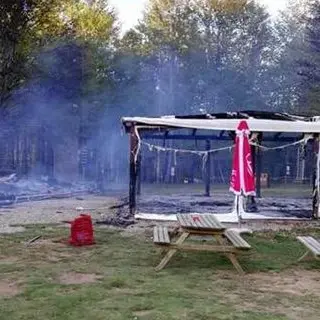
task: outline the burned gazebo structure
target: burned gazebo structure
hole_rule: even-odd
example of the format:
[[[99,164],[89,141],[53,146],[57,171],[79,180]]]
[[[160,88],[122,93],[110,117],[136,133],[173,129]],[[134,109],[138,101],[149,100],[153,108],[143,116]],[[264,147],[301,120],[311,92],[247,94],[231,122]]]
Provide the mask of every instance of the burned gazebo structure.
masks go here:
[[[206,148],[202,151],[194,151],[203,156],[205,173],[205,195],[210,196],[210,177],[212,168],[209,161],[212,154],[220,149],[214,149],[214,143],[218,141],[233,141],[235,137],[235,131],[239,120],[246,119],[250,128],[253,162],[256,178],[256,189],[257,197],[261,197],[261,187],[260,183],[262,154],[264,147],[263,142],[273,142],[283,144],[279,148],[294,145],[310,146],[312,161],[312,170],[313,174],[312,183],[313,187],[312,194],[312,217],[316,219],[320,217],[319,197],[320,161],[319,151],[320,139],[320,118],[293,115],[284,113],[254,111],[232,112],[196,115],[176,116],[165,116],[156,118],[146,117],[122,117],[122,123],[130,138],[130,167],[129,200],[130,215],[135,215],[137,208],[136,195],[140,194],[141,172],[141,145],[147,141],[164,141],[181,140],[204,141]],[[180,133],[182,128],[185,133]]]

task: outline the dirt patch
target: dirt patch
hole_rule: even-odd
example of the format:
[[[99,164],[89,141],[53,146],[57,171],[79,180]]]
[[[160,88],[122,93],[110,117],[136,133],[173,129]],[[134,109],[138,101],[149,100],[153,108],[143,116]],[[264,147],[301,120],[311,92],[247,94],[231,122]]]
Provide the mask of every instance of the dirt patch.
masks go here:
[[[133,312],[134,316],[137,317],[144,317],[148,316],[153,313],[153,310],[141,310]]]
[[[73,256],[74,255],[70,252],[56,251],[52,251],[48,253],[46,257],[46,260],[50,262],[59,262],[65,260],[70,260]]]
[[[44,246],[48,247],[50,247],[48,246],[53,247],[54,245],[53,241],[49,239],[38,239],[33,242],[29,243],[30,240],[29,240],[23,243],[29,246],[30,247]]]
[[[112,291],[118,294],[133,295],[138,295],[146,293],[144,291],[140,289],[128,288],[127,287],[123,288],[124,287],[120,288],[115,287],[111,289],[114,290]]]
[[[100,220],[104,217],[114,214],[115,209],[110,209],[110,207],[118,203],[118,196],[108,195],[102,197],[88,194],[88,195],[82,197],[84,200],[79,200],[75,198],[57,199],[38,201],[32,201],[24,203],[18,203],[12,208],[10,212],[6,213],[1,212],[0,217],[0,233],[12,233],[25,231],[24,225],[25,226],[37,224],[54,225],[59,225],[64,221],[71,221],[82,213],[89,213],[94,221]]]
[[[70,285],[73,284],[83,284],[94,283],[101,279],[103,277],[95,274],[86,274],[82,273],[68,272],[70,273],[65,273],[60,276],[59,279],[59,283],[64,284]]]
[[[260,273],[254,274],[249,276],[249,280],[251,285],[258,290],[264,292],[274,292],[285,293],[294,295],[299,296],[303,296],[307,294],[311,294],[316,296],[320,296],[320,275],[318,271],[302,270],[295,270],[288,274],[278,273],[270,275],[271,274]]]
[[[65,247],[67,243],[67,240],[63,238],[57,238],[55,239],[39,239],[29,244],[27,240],[26,244],[30,247],[35,247],[39,246],[52,247],[56,248],[59,247]]]
[[[47,260],[50,262],[56,263],[61,261],[63,259],[60,259],[60,258],[53,255],[49,255],[48,257],[47,255]]]
[[[313,320],[319,318],[314,316],[319,308],[320,301],[318,298],[320,294],[320,275],[318,270],[288,270],[278,273],[262,273],[248,274],[241,278],[235,274],[221,272],[211,278],[214,287],[220,287],[219,295],[224,299],[225,303],[232,305],[240,312],[255,310],[261,312],[272,312],[279,315],[285,315],[286,319],[296,320],[305,319]],[[210,291],[215,291],[215,289],[209,287]],[[205,290],[202,295],[208,295]]]
[[[0,280],[0,297],[12,297],[20,293],[21,293],[21,289],[18,287],[16,283],[7,281]]]
[[[18,261],[19,259],[15,257],[4,257],[0,256],[0,264],[12,264]]]

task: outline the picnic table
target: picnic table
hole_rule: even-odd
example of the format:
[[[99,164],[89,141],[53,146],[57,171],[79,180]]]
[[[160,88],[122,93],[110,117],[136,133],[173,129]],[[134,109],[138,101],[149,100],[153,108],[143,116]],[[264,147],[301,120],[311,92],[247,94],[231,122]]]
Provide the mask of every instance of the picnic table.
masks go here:
[[[201,214],[197,215],[191,214],[177,214],[178,227],[175,230],[175,235],[179,238],[174,242],[171,241],[168,229],[163,226],[156,226],[154,229],[154,235],[153,240],[155,244],[160,246],[165,250],[166,254],[156,268],[157,271],[163,269],[178,250],[187,251],[206,251],[219,253],[223,253],[228,258],[239,273],[243,273],[243,270],[237,259],[239,253],[250,249],[251,247],[239,234],[239,233],[227,228],[212,214]],[[191,236],[211,236],[216,240],[211,244],[199,244],[184,242]]]

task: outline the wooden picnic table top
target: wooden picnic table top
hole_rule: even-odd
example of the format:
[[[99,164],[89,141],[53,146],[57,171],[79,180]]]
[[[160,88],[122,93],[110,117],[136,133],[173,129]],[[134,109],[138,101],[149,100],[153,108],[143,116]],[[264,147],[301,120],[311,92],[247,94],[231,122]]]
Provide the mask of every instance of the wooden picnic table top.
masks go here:
[[[177,218],[178,222],[182,228],[203,231],[207,230],[207,231],[211,230],[224,232],[223,231],[227,229],[226,228],[214,215],[210,214],[177,214]]]

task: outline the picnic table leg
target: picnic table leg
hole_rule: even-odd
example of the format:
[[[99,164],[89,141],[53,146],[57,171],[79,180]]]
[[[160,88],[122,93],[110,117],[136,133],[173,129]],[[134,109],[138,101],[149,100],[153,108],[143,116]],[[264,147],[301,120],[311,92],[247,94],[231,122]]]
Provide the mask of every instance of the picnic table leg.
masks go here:
[[[311,259],[312,257],[313,259],[313,255],[312,252],[308,250],[308,251],[305,252],[297,261],[299,262],[307,258]],[[318,259],[317,256],[314,255],[315,258]]]
[[[302,261],[304,259],[309,255],[309,251],[306,251],[298,260],[298,262]]]
[[[174,227],[174,229],[169,233],[170,235],[170,239],[174,239],[175,237],[179,235],[180,226],[176,226],[178,227]],[[169,246],[167,246],[161,250],[161,254],[162,256],[168,252],[169,248]]]
[[[229,259],[235,268],[240,274],[244,274],[244,272],[236,257],[237,256],[233,253],[227,253],[226,255]]]
[[[158,265],[155,269],[157,271],[159,271],[165,267],[172,257],[177,251],[177,249],[169,249],[169,250]],[[188,238],[189,234],[188,232],[183,232],[176,242],[174,243],[180,245],[181,244]],[[170,246],[171,245],[167,246],[170,247]]]
[[[175,226],[171,233],[172,237],[174,237],[179,234],[180,226],[176,226],[176,228]]]
[[[240,274],[244,274],[244,272],[240,264],[239,263],[237,258],[235,254],[233,253],[224,253],[225,255],[231,262],[235,268]],[[226,244],[225,240],[222,236],[218,235],[214,235],[214,237],[221,246],[225,245]]]
[[[213,235],[213,236],[220,245],[224,245],[228,244],[227,238],[226,240],[224,237],[223,237],[219,235]]]

